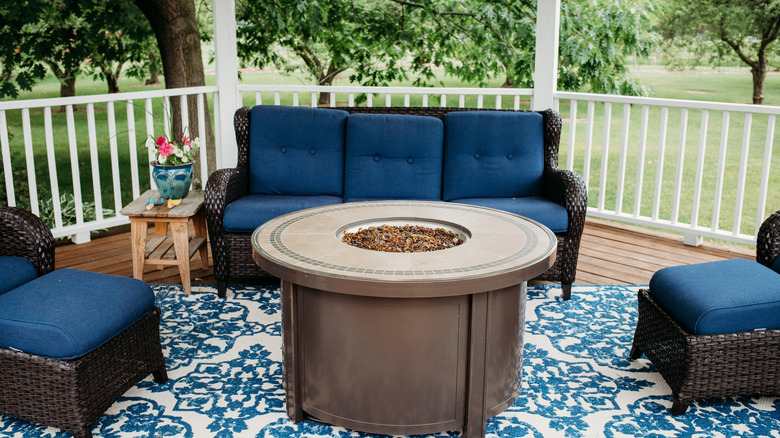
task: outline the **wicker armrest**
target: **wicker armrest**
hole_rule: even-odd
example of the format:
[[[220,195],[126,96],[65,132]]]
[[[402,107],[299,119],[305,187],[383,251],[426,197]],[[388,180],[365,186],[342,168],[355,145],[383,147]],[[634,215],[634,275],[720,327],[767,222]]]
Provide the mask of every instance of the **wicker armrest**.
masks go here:
[[[50,229],[41,219],[25,209],[7,206],[9,207],[0,207],[0,255],[19,257],[23,257],[31,261],[39,275],[43,275],[54,270],[55,257],[54,252],[54,240]]]
[[[770,266],[775,259],[780,255],[780,209],[767,218],[760,227],[757,237],[757,261],[763,265]]]
[[[546,197],[564,206],[568,212],[569,224],[569,231],[578,231],[580,234],[583,228],[587,209],[587,189],[581,176],[575,172],[561,169],[553,169],[545,171],[544,192]]]
[[[205,201],[206,217],[209,230],[209,234],[213,236],[224,233],[223,224],[223,219],[225,210],[228,204],[248,194],[248,175],[245,170],[237,168],[217,170],[210,175],[205,190]]]

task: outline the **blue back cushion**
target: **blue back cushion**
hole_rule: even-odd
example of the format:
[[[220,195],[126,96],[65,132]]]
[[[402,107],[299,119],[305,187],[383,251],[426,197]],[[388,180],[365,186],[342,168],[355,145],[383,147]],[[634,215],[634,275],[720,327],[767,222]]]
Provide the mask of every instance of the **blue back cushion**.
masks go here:
[[[771,269],[752,260],[740,259],[728,260],[662,268],[654,274],[649,284],[651,294],[668,313],[689,333],[698,335],[746,332],[761,328],[770,329],[780,329],[780,276]]]
[[[542,194],[542,179],[544,167],[543,123],[542,114],[488,111],[451,112],[445,116],[445,147],[443,197],[445,201],[462,198],[472,198],[537,196]]]
[[[250,194],[302,195],[320,195],[343,196],[344,140],[348,112],[336,110],[300,107],[272,106],[255,106],[250,112],[250,150],[249,154]]]
[[[410,199],[441,200],[441,193],[444,131],[442,122],[439,118],[420,116],[376,114],[354,114],[348,120],[347,127],[345,178],[345,200],[360,199]]]
[[[29,353],[59,359],[71,359],[87,354],[139,320],[153,308],[155,297],[150,287],[142,281],[136,279],[62,268],[37,278],[0,296],[0,347],[17,349]]]
[[[32,262],[25,258],[20,257],[0,256],[0,272],[3,272],[0,276],[0,295],[14,288],[32,280],[38,276],[37,272]]]
[[[780,274],[780,256],[778,256],[771,265],[771,268],[775,271]]]

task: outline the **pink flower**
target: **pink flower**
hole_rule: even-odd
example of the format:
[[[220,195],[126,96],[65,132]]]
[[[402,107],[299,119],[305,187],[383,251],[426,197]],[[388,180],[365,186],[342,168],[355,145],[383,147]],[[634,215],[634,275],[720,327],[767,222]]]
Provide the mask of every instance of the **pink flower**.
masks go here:
[[[173,148],[171,144],[170,143],[166,143],[164,142],[158,149],[159,154],[163,157],[167,157],[173,153]]]
[[[161,136],[156,139],[156,144],[159,146],[161,146],[165,144],[166,142],[166,140],[164,136]]]
[[[188,140],[183,143],[187,146],[190,146],[191,142],[192,141]]]
[[[186,136],[182,136],[181,141],[182,142],[183,142],[187,141],[187,137]]]

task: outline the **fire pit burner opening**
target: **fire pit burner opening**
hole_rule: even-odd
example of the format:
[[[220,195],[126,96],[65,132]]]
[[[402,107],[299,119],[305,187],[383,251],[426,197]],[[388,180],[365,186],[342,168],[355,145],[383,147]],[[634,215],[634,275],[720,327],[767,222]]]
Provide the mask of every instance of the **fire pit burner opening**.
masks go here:
[[[471,233],[463,227],[449,222],[424,220],[409,218],[394,218],[367,221],[351,224],[338,230],[337,237],[344,243],[358,248],[376,251],[409,253],[414,252],[427,252],[447,249],[455,247],[464,243],[471,237]]]

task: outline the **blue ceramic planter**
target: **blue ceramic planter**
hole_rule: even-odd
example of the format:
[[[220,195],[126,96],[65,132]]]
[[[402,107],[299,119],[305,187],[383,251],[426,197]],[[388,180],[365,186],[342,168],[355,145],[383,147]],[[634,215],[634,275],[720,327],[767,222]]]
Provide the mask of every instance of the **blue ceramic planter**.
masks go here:
[[[155,161],[151,161],[152,171],[152,175],[158,190],[162,197],[166,199],[180,199],[186,197],[192,182],[193,172],[193,163],[177,165],[160,165]]]

